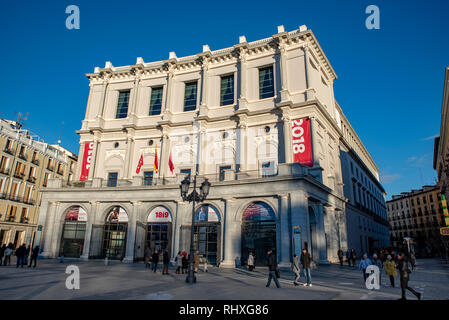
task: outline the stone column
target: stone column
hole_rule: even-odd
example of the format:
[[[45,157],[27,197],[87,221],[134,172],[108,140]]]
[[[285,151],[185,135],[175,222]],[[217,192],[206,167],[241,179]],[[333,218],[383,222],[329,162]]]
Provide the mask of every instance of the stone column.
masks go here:
[[[237,128],[236,137],[236,158],[235,156],[236,163],[235,167],[237,172],[243,172],[247,170],[247,126],[246,121],[241,119],[238,124]]]
[[[288,202],[288,194],[284,194],[282,195],[278,195],[280,207],[279,205],[280,228],[281,232],[280,238],[282,242],[277,245],[278,256],[279,262],[280,260],[279,267],[289,267],[291,262],[291,221],[289,213]]]
[[[132,178],[133,164],[131,163],[133,158],[134,150],[134,144],[135,142],[133,137],[129,134],[128,135],[127,140],[127,144],[125,160],[124,170],[122,178],[126,179],[130,179]]]
[[[135,240],[136,234],[137,220],[139,213],[139,209],[142,203],[140,202],[132,202],[133,207],[132,209],[132,213],[133,214],[129,215],[128,227],[125,256],[123,260],[123,262],[128,263],[133,263],[134,259],[134,252]]]
[[[44,226],[44,231],[45,229],[44,236],[44,249],[41,255],[46,258],[50,258],[54,255],[51,251],[52,237],[56,230],[54,230],[55,214],[56,216],[57,209],[59,205],[59,202],[50,202],[50,207],[47,218],[46,223]]]
[[[207,57],[203,57],[202,64],[202,81],[201,98],[201,102],[200,106],[202,107],[206,107],[207,105],[207,78],[208,68],[209,70],[208,62],[209,62]]]
[[[94,137],[94,149],[92,150],[93,156],[91,160],[91,167],[89,171],[88,178],[88,180],[92,180],[93,178],[97,177],[97,158],[100,153],[101,143],[100,138],[96,137]]]
[[[247,109],[247,59],[246,55],[247,53],[247,49],[243,47],[241,47],[239,52],[240,80],[240,96],[238,99],[238,110]]]
[[[163,127],[162,134],[162,141],[161,146],[158,157],[159,165],[159,172],[160,172],[159,176],[166,177],[168,173],[168,161],[170,149],[170,143],[169,136],[166,132],[168,131],[164,128]]]
[[[281,100],[282,102],[291,100],[290,99],[290,97],[288,89],[288,79],[287,68],[286,59],[287,61],[286,52],[286,46],[283,39],[279,39],[278,47],[279,47],[280,55],[280,59],[281,81],[281,88],[280,92],[281,96]]]
[[[315,117],[310,117],[310,124],[311,128],[310,129],[311,131],[312,147],[313,166],[320,166],[319,160],[318,149],[318,137],[316,132],[317,132],[319,126]]]
[[[224,215],[223,220],[223,242],[222,257],[223,259],[219,267],[228,268],[235,268],[235,260],[236,256],[241,257],[241,221],[235,221],[233,217],[237,208],[236,204],[235,199],[230,198],[228,199],[224,199],[225,205]]]
[[[83,250],[82,254],[80,258],[83,260],[88,260],[90,251],[90,247],[92,232],[92,226],[95,220],[97,213],[98,207],[100,203],[99,202],[91,201],[90,204],[91,209],[87,216],[88,220],[86,226],[85,236]]]
[[[307,43],[305,44],[304,44],[302,48],[304,52],[305,66],[306,86],[306,91],[305,89],[306,95],[306,101],[314,100],[315,98],[315,91],[311,86],[311,67],[309,61],[310,54],[309,51],[310,49]]]
[[[206,129],[201,126],[201,128],[199,138],[199,142],[200,146],[199,151],[199,157],[198,155],[199,163],[198,169],[199,171],[199,175],[205,174],[207,163],[205,163],[209,160],[207,154],[205,153],[208,149],[207,148],[207,136]]]
[[[289,114],[284,113],[282,117],[283,125],[284,155],[285,163],[293,163],[292,143],[291,126],[291,119],[289,115]]]

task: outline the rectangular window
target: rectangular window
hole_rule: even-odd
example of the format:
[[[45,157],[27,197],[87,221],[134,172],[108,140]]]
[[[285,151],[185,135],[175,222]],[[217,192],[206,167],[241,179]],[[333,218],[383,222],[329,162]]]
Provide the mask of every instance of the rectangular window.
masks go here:
[[[274,96],[274,83],[273,66],[263,68],[259,69],[259,93],[260,99],[268,98]]]
[[[8,206],[7,214],[6,217],[6,221],[15,221],[15,216],[17,208],[16,206]]]
[[[197,81],[194,82],[186,83],[185,86],[184,111],[191,111],[196,109],[197,101]]]
[[[108,174],[108,181],[107,186],[110,187],[116,187],[117,185],[117,180],[118,174],[117,172],[113,172]]]
[[[48,182],[49,173],[45,173],[44,177],[43,186],[46,187]]]
[[[221,77],[221,83],[220,100],[220,104],[221,106],[230,105],[234,103],[234,75],[228,75],[230,76],[225,76]]]
[[[274,161],[268,161],[262,163],[262,177],[270,177],[275,175]]]
[[[144,172],[144,185],[149,186],[153,184],[153,171],[148,171]]]
[[[219,181],[224,181],[225,179],[225,172],[226,170],[230,170],[231,168],[231,166],[221,166],[219,169]]]
[[[190,175],[191,173],[191,169],[182,169],[181,168],[180,173],[186,175]]]
[[[151,95],[150,106],[149,115],[159,115],[161,112],[162,103],[162,99],[163,87],[156,87],[151,89]]]
[[[127,91],[123,91],[119,92],[119,96],[117,108],[116,119],[122,118],[126,118],[128,113],[128,109],[130,92],[128,89]]]

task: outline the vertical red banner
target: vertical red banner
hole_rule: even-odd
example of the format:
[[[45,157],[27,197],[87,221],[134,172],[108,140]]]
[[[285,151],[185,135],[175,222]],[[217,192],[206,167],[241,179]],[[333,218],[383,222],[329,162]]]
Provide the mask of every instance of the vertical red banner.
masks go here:
[[[307,166],[312,167],[313,165],[313,161],[311,143],[310,118],[300,118],[302,119],[292,120],[292,137],[293,159],[294,163],[300,163]]]
[[[81,168],[80,181],[84,181],[87,180],[89,174],[89,170],[91,165],[94,142],[86,142],[85,144],[83,158]]]

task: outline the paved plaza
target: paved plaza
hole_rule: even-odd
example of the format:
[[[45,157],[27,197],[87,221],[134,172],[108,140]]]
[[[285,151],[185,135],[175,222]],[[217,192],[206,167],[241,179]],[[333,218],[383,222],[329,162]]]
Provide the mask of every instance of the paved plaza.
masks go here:
[[[0,299],[117,299],[164,300],[177,299],[200,300],[220,300],[241,299],[270,300],[274,299],[285,300],[297,299],[302,300],[392,300],[400,298],[401,288],[390,288],[388,277],[382,274],[382,286],[380,290],[369,290],[365,288],[361,272],[352,267],[335,265],[318,266],[318,269],[312,271],[313,287],[296,286],[292,284],[293,275],[290,270],[281,269],[281,289],[277,289],[273,282],[269,288],[265,288],[268,272],[266,267],[257,267],[253,273],[243,269],[224,269],[209,267],[207,274],[201,271],[197,276],[198,282],[193,285],[185,284],[185,275],[177,275],[171,266],[168,275],[162,275],[160,265],[157,274],[145,268],[143,263],[128,264],[117,262],[111,262],[106,267],[102,261],[83,262],[75,260],[65,260],[62,264],[57,260],[39,260],[37,269],[25,267],[16,269],[15,265],[0,268]],[[423,299],[449,299],[449,265],[437,259],[418,259],[418,268],[412,274],[409,284],[423,294]],[[66,280],[69,274],[64,273],[68,265],[77,265],[80,271],[80,290],[70,290],[66,289]],[[416,299],[412,294],[407,293],[407,299]],[[400,284],[397,276],[396,283]],[[14,257],[11,262],[15,263]]]

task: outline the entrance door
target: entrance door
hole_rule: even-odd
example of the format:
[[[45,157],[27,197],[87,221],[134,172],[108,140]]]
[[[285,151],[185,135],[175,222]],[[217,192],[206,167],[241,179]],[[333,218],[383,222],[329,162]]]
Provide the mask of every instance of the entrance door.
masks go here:
[[[194,246],[199,252],[199,254],[206,258],[209,264],[217,265],[218,261],[218,244],[220,225],[219,223],[209,222],[205,222],[201,223],[196,223],[194,231]]]
[[[122,207],[117,206],[112,208],[108,216],[107,216],[103,231],[103,257],[107,257],[109,259],[114,259],[121,260],[125,257],[127,234],[128,220],[128,216],[126,212]]]
[[[242,245],[241,262],[243,265],[247,264],[249,252],[255,253],[255,264],[261,266],[267,265],[267,254],[268,248],[276,252],[276,217],[272,208],[264,202],[254,202],[247,207],[243,213],[242,220]]]
[[[86,227],[87,215],[83,208],[79,206],[71,206],[67,211],[65,217],[65,221],[63,227],[61,243],[60,250],[60,254],[65,257],[75,257],[79,258],[81,255],[83,250],[85,234]]]
[[[171,240],[171,236],[172,224],[169,222],[165,223],[148,223],[147,230],[147,238],[146,243],[148,248],[149,247],[151,251],[158,250],[162,255],[165,250],[168,250],[170,257]]]

